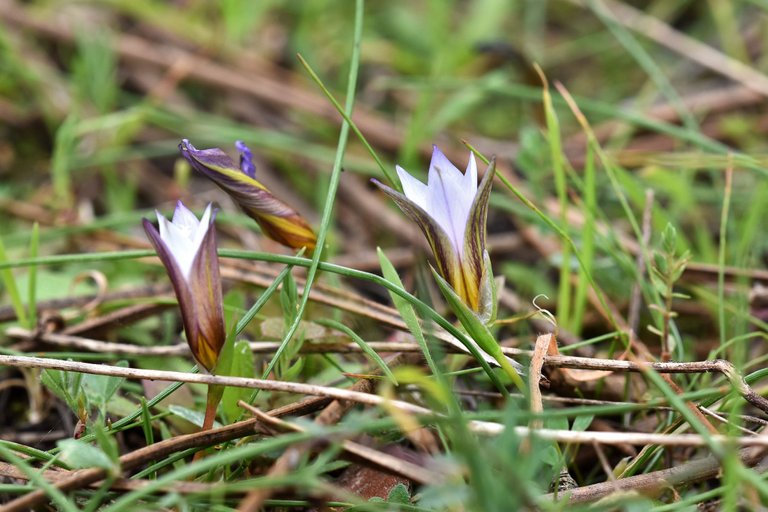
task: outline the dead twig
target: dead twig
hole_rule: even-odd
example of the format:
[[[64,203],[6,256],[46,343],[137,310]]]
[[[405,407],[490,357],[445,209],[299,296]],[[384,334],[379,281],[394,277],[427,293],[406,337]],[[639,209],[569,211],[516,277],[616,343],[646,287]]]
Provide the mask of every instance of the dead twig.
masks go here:
[[[670,488],[676,488],[718,476],[721,470],[721,464],[717,457],[708,456],[679,466],[648,473],[581,487],[560,494],[557,498],[565,500],[573,504],[592,502],[606,497],[612,494],[633,491],[652,496],[657,495],[665,489]],[[743,449],[739,455],[743,464],[748,467],[753,467],[759,464],[757,471],[761,472],[765,471],[765,448],[761,447]],[[549,500],[556,499],[554,494],[549,494],[543,497]]]

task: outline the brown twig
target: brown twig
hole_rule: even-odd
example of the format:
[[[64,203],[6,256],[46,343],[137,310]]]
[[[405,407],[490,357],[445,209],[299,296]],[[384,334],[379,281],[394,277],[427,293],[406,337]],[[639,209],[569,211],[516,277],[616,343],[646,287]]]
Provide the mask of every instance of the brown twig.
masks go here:
[[[344,400],[352,399],[348,391],[296,383],[237,378],[152,370],[143,370],[53,359],[19,356],[0,355],[0,366],[31,367],[46,368],[131,378],[143,378],[154,380],[175,381],[208,384],[217,384],[296,393],[330,396]],[[562,368],[627,372],[640,372],[655,371],[662,374],[681,373],[685,374],[702,373],[719,373],[725,376],[743,398],[762,411],[768,413],[768,400],[753,390],[730,362],[723,360],[684,362],[644,362],[589,358],[559,355],[561,356],[545,356],[544,365],[551,368]],[[504,353],[511,356],[526,355],[530,358],[530,352],[516,349],[504,348]],[[369,395],[360,402],[372,405],[379,405],[382,399]],[[420,413],[425,410],[407,403],[411,408],[410,412]]]
[[[170,294],[172,291],[170,284],[154,284],[131,289],[121,290],[105,294],[101,298],[101,304],[113,301],[129,299],[133,299],[166,295]],[[91,302],[98,297],[94,294],[37,301],[37,310],[41,312],[51,310],[57,311],[63,309],[77,307],[81,307]],[[0,306],[0,322],[6,322],[16,320],[16,314],[12,306]]]
[[[126,378],[222,385],[328,397],[341,400],[349,400],[363,404],[376,406],[387,405],[412,414],[434,416],[431,410],[401,400],[388,400],[379,396],[342,389],[300,383],[196,374],[180,372],[137,369],[97,364],[22,356],[0,355],[0,366],[43,368],[122,377]],[[661,373],[720,373],[726,376],[737,392],[747,401],[764,412],[768,412],[768,400],[755,392],[744,380],[732,364],[724,360],[689,362],[651,362],[647,363],[615,360],[605,360],[564,356],[547,356],[544,364],[552,367],[620,371],[645,372],[652,370]],[[496,432],[497,426],[487,428],[490,423],[474,421],[469,424],[480,432]]]
[[[639,475],[582,487],[571,490],[558,496],[559,499],[568,500],[568,503],[575,504],[596,501],[612,494],[631,491],[639,492],[645,495],[654,496],[665,489],[670,488],[678,488],[689,484],[715,477],[721,472],[721,463],[715,456],[709,456],[704,458],[685,463],[679,466]],[[739,455],[743,464],[749,467],[753,467],[759,464],[763,465],[765,457],[765,448],[761,447],[743,449]],[[550,499],[556,499],[552,493],[544,497]],[[760,467],[761,472],[766,468]]]

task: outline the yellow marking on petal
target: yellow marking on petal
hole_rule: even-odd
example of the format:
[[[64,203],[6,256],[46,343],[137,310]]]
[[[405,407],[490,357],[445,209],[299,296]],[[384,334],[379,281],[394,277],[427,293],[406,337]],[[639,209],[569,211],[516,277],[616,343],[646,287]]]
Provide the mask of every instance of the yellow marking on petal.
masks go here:
[[[461,271],[460,273],[462,285],[462,293],[457,293],[463,300],[473,311],[478,312],[480,308],[480,284],[474,271],[465,265],[461,265]]]
[[[280,217],[272,215],[263,215],[259,216],[261,228],[270,235],[272,238],[289,246],[298,249],[304,247],[311,250],[315,248],[316,244],[316,236],[314,232],[306,223],[303,218],[298,216],[286,217]]]
[[[215,366],[218,359],[218,352],[214,350],[203,335],[198,336],[198,341],[196,345],[196,350],[194,355],[198,362],[210,372]]]
[[[266,187],[257,180],[247,175],[239,169],[228,168],[214,165],[200,161],[199,159],[195,158],[195,160],[203,166],[214,171],[222,174],[232,179],[257,188],[262,190],[269,191]],[[194,159],[194,154],[192,156]]]

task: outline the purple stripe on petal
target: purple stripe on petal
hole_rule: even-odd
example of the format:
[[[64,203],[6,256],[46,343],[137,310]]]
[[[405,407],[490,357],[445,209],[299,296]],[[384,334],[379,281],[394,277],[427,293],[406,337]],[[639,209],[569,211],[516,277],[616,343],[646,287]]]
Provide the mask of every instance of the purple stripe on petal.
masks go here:
[[[196,360],[204,369],[210,372],[214,370],[226,336],[223,318],[221,285],[216,248],[216,239],[214,221],[215,213],[209,204],[203,217],[206,226],[200,226],[196,234],[203,233],[203,237],[196,249],[189,273],[186,279],[170,248],[153,224],[146,219],[142,220],[143,228],[167,271],[178,300],[187,341]]]
[[[216,234],[213,225],[213,218],[211,218],[211,224],[194,259],[189,286],[190,292],[190,297],[193,301],[191,307],[194,311],[193,321],[196,321],[197,335],[195,342],[197,352],[193,351],[199,363],[209,371],[213,371],[224,343],[226,335],[223,317],[221,282],[216,247]]]
[[[203,150],[197,150],[185,138],[179,146],[179,149],[183,157],[190,163],[192,167],[206,175],[210,175],[212,171],[205,166],[220,167],[241,171],[233,161],[225,152],[218,148],[214,148]]]
[[[198,329],[197,322],[194,321],[196,314],[194,307],[194,302],[190,288],[187,282],[184,278],[170,251],[153,224],[146,219],[142,219],[142,225],[151,243],[155,249],[159,258],[166,269],[175,292],[181,311],[185,333],[193,355],[196,353],[196,345],[198,337]]]
[[[459,296],[465,297],[465,287],[461,272],[459,254],[448,235],[439,223],[418,205],[402,194],[372,178],[374,184],[394,200],[400,209],[414,222],[419,226],[432,250],[439,273],[449,282]]]

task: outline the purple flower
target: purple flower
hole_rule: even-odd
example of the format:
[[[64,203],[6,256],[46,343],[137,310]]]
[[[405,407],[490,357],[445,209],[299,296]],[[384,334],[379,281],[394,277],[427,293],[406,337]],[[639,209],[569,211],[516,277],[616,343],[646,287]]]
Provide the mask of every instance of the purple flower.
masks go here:
[[[159,232],[149,220],[143,219],[143,228],[169,275],[178,300],[188,343],[197,362],[209,372],[214,372],[226,335],[223,317],[221,283],[216,249],[215,212],[209,204],[200,220],[179,201],[171,221],[156,211],[159,227]]]
[[[311,251],[316,246],[316,236],[309,224],[298,212],[277,198],[261,183],[255,179],[256,168],[252,161],[252,152],[242,141],[237,141],[235,145],[240,153],[240,162],[239,166],[223,151],[218,148],[198,150],[185,138],[179,146],[182,155],[192,167],[209,178],[230,196],[246,214],[257,222],[266,236],[286,246],[297,249],[304,247]]]
[[[487,211],[493,177],[495,173],[495,161],[492,160],[480,184],[477,181],[477,168],[474,155],[470,154],[468,166],[464,173],[454,166],[437,147],[433,145],[433,152],[426,185],[399,166],[395,167],[403,187],[404,195],[374,179],[374,183],[395,201],[402,211],[418,225],[426,237],[435,257],[438,271],[453,288],[457,295],[474,311],[482,316],[489,314],[492,276],[485,247]]]

